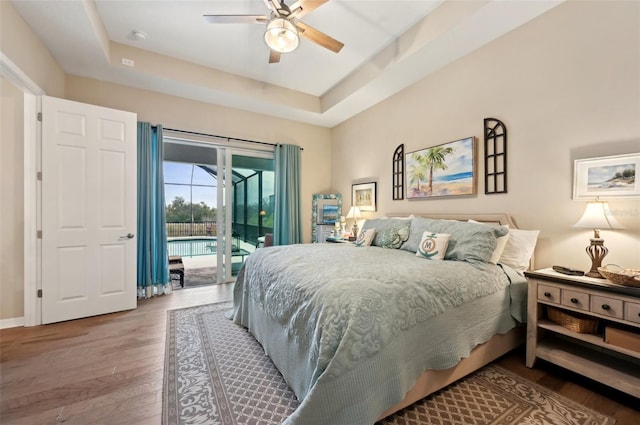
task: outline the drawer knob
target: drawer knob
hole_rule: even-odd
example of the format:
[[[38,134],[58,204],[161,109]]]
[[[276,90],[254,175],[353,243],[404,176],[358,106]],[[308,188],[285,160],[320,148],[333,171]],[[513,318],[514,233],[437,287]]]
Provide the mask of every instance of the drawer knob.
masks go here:
[[[551,297],[551,294],[548,292],[544,292],[544,296],[547,297]]]
[[[607,304],[603,304],[601,307],[603,310],[608,311],[612,308],[608,305]]]
[[[570,299],[571,303],[578,304],[579,302],[580,301],[576,298],[572,298]]]

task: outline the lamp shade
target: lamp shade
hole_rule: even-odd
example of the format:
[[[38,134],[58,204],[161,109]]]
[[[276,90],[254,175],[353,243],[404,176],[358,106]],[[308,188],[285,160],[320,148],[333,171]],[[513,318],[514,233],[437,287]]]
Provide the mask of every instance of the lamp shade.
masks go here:
[[[282,17],[276,17],[269,21],[264,37],[266,44],[273,50],[282,53],[288,53],[293,51],[299,46],[299,39],[298,30],[292,22]]]
[[[607,202],[603,201],[592,201],[587,202],[587,206],[582,217],[573,225],[570,227],[577,228],[600,229],[626,229],[614,217],[610,210]]]
[[[347,218],[356,219],[356,220],[362,218],[362,215],[360,210],[359,207],[352,206],[349,211],[347,215]]]

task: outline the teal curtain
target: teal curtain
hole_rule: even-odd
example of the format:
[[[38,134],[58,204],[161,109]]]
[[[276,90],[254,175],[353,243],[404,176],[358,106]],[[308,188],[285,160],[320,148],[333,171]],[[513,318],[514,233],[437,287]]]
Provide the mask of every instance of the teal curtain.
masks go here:
[[[275,151],[275,200],[274,231],[273,238],[274,245],[284,245],[301,243],[302,239],[300,199],[300,157],[301,147],[294,145],[281,144],[276,146]]]
[[[139,298],[148,298],[152,296],[171,292],[171,283],[168,262],[164,191],[163,162],[163,148],[162,127],[139,121],[137,126],[138,138],[138,207],[137,284]]]

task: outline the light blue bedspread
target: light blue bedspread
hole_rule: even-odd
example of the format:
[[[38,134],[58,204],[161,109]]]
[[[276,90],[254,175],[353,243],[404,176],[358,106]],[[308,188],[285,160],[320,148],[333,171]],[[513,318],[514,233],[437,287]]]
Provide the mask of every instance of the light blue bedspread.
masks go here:
[[[317,244],[274,247],[258,250],[249,256],[237,279],[234,294],[233,321],[249,330],[263,346],[302,403],[284,424],[318,424],[355,425],[372,424],[384,410],[400,401],[425,369],[445,369],[453,366],[476,345],[489,339],[496,333],[504,333],[517,324],[510,312],[514,307],[512,298],[522,300],[523,284],[515,297],[510,291],[510,279],[500,266],[486,264],[479,266],[457,261],[435,261],[419,258],[410,252],[373,247],[357,248],[349,244]]]

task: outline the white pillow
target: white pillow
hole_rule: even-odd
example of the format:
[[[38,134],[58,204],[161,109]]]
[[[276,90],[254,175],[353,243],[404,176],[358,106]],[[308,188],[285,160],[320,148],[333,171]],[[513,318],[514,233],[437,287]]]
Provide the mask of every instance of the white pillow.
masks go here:
[[[496,247],[493,252],[488,262],[493,264],[497,264],[500,260],[502,254],[507,244],[510,235],[508,232],[506,235],[496,238]],[[468,222],[489,225],[489,224],[469,219]],[[505,227],[509,229],[509,225],[501,225]]]
[[[427,230],[423,233],[416,255],[417,257],[435,260],[442,260],[445,255],[451,235],[442,233],[435,233]]]
[[[491,256],[489,260],[490,263],[495,264],[499,262],[502,255],[510,238],[510,233],[507,233],[506,235],[496,238],[496,247]]]
[[[517,271],[523,272],[527,270],[537,242],[537,238],[539,234],[539,230],[531,230],[509,229],[509,237],[501,256],[499,262],[512,268]]]
[[[376,232],[376,228],[372,228],[360,232],[355,242],[355,247],[369,246],[371,245],[374,238]]]

